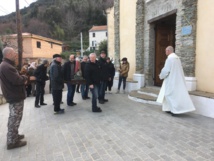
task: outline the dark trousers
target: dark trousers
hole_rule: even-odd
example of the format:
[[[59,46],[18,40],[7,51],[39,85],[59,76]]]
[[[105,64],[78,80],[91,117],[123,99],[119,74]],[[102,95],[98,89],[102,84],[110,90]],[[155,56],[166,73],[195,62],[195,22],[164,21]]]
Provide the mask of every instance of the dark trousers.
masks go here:
[[[40,104],[44,103],[44,93],[45,83],[36,82],[36,92],[35,105],[38,105],[40,101]]]
[[[100,100],[104,100],[105,96],[105,92],[107,81],[101,81],[99,86],[98,93],[98,99]]]
[[[60,105],[62,98],[62,90],[52,90],[52,94],[54,103],[54,111],[56,112],[60,110]]]
[[[106,91],[109,90],[107,91],[111,91],[112,85],[113,87],[113,82],[114,78],[111,78],[110,82],[108,79],[106,87]]]
[[[73,98],[75,93],[76,85],[75,84],[67,83],[68,92],[67,93],[67,105],[69,105],[73,102]]]
[[[83,99],[88,97],[89,86],[86,84],[81,84],[81,94]]]
[[[92,96],[92,111],[97,109],[97,105],[98,91],[98,85],[94,85],[94,88],[91,89],[90,87],[90,89]]]
[[[31,93],[32,88],[31,84],[27,85],[26,88],[27,96],[29,97]]]
[[[126,86],[126,81],[127,77],[119,76],[118,90],[120,90],[121,84],[123,81],[123,90],[125,90]]]
[[[77,84],[76,87],[76,92],[79,93],[80,91],[79,92],[80,84]]]

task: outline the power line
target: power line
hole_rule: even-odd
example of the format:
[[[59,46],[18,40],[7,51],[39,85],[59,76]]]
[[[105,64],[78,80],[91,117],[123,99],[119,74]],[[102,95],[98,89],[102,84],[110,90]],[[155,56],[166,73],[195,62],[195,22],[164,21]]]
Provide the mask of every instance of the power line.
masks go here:
[[[10,12],[1,6],[0,7],[1,11],[7,14]]]
[[[27,3],[28,6],[29,4],[27,1],[27,0],[24,1]]]

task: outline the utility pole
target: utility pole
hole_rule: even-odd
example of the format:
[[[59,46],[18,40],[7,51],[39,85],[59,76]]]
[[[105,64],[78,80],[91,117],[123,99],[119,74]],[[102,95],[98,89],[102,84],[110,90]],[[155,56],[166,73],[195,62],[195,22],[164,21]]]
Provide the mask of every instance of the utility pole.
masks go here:
[[[83,57],[83,43],[82,36],[82,32],[80,33],[81,39],[81,57]]]
[[[22,61],[23,45],[22,34],[21,23],[21,19],[19,7],[19,0],[16,0],[16,18],[17,32],[17,36],[18,52],[18,69],[21,70],[22,65]]]

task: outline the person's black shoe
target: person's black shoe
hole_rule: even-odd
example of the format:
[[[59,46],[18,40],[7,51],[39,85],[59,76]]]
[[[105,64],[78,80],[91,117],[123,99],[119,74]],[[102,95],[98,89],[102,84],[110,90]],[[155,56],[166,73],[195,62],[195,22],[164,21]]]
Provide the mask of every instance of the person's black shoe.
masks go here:
[[[108,102],[108,99],[105,99],[102,101],[107,102]]]
[[[18,134],[18,140],[24,139],[25,136],[22,134]]]
[[[78,104],[75,103],[73,102],[70,104],[73,105],[73,106]]]
[[[41,103],[40,105],[42,106],[43,105],[48,105],[45,103]]]
[[[40,108],[40,106],[39,105],[35,105],[35,108]]]
[[[59,111],[54,111],[54,114],[63,114],[64,113],[64,109],[60,109]]]
[[[171,116],[175,116],[174,117],[178,115],[171,112]]]
[[[101,104],[102,104],[106,103],[102,100],[99,100],[100,105]]]
[[[86,98],[81,98],[84,100],[86,100]]]
[[[90,97],[86,97],[86,99],[90,99]]]
[[[94,112],[102,112],[101,108],[97,107],[98,108],[91,110]]]
[[[25,141],[20,141],[19,139],[19,141],[13,144],[8,144],[7,147],[8,150],[20,147],[27,145],[27,142]]]
[[[77,105],[77,104],[73,102],[70,104],[68,104],[68,106],[72,106]]]

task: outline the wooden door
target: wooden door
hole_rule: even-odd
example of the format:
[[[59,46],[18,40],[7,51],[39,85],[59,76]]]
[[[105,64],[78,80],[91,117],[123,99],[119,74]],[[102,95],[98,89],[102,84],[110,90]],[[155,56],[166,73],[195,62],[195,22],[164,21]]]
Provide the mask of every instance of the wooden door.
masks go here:
[[[156,28],[156,32],[155,51],[155,67],[154,84],[156,86],[161,86],[163,81],[159,79],[159,75],[161,71],[162,68],[164,67],[165,61],[167,57],[165,53],[165,50],[167,46],[171,46],[175,47],[175,27],[173,26],[167,25],[157,24],[155,30]]]

